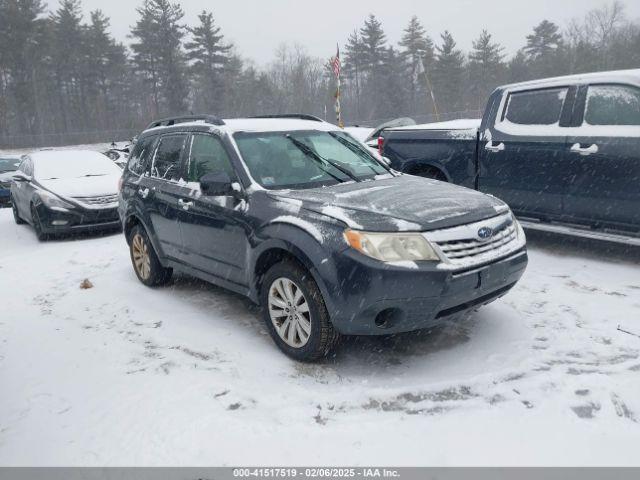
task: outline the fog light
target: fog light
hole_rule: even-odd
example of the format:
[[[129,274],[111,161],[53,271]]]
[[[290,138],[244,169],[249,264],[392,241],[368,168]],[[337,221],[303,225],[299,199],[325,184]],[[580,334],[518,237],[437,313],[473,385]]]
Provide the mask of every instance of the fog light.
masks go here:
[[[52,225],[55,226],[61,226],[69,224],[67,220],[54,220],[53,222],[52,220]]]

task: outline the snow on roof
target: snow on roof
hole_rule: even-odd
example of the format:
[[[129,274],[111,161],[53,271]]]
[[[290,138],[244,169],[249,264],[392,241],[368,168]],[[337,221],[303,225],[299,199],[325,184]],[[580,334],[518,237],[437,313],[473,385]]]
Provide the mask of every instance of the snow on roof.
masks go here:
[[[640,85],[640,69],[632,69],[628,70],[623,70],[600,72],[588,73],[540,79],[525,82],[515,83],[500,87],[506,89],[510,89],[524,87],[565,85],[569,83],[573,84],[580,83],[597,83],[610,82],[631,83]]]
[[[460,119],[456,120],[421,124],[394,128],[391,130],[476,130],[480,127],[481,121],[480,119]]]

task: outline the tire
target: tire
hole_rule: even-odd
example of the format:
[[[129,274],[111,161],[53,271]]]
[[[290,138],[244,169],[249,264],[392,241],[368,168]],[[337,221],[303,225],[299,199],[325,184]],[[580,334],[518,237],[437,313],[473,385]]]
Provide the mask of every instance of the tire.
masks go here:
[[[162,266],[145,229],[140,225],[136,225],[132,230],[129,237],[130,255],[134,271],[139,280],[144,284],[150,287],[160,286],[168,283],[172,276],[173,270]]]
[[[16,224],[21,225],[26,223],[19,215],[19,214],[15,200],[11,196],[11,203],[14,220]]]
[[[31,205],[31,214],[33,227],[36,234],[38,240],[42,242],[49,240],[50,235],[42,231],[42,226],[37,210],[34,205]]]
[[[339,335],[333,327],[322,295],[316,283],[307,270],[294,261],[287,260],[279,263],[270,268],[263,278],[260,296],[264,320],[271,336],[281,351],[294,360],[305,362],[311,362],[327,356],[339,341]]]

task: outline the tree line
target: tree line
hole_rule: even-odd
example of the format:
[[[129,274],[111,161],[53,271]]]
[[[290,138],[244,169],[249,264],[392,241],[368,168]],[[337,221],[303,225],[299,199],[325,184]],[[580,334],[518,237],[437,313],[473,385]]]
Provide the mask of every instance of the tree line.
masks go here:
[[[26,146],[95,140],[122,139],[144,127],[151,119],[180,113],[213,113],[226,117],[291,112],[310,113],[333,120],[333,96],[336,86],[329,59],[314,58],[300,45],[278,47],[270,64],[259,67],[244,57],[224,35],[212,12],[202,10],[195,25],[185,25],[183,7],[168,0],[143,0],[128,36],[128,46],[115,40],[110,32],[110,21],[99,9],[83,15],[81,0],[61,0],[57,9],[48,12],[41,0],[0,0],[0,146]],[[442,118],[471,115],[482,109],[490,92],[500,84],[550,76],[591,71],[640,67],[640,24],[626,18],[623,5],[615,1],[561,27],[549,20],[541,21],[523,40],[523,47],[514,55],[506,56],[504,47],[486,30],[481,31],[468,53],[460,49],[449,30],[432,37],[416,16],[410,19],[397,46],[388,41],[382,23],[372,14],[350,34],[342,49],[342,109],[345,122],[371,124],[400,115],[435,119],[437,112]]]

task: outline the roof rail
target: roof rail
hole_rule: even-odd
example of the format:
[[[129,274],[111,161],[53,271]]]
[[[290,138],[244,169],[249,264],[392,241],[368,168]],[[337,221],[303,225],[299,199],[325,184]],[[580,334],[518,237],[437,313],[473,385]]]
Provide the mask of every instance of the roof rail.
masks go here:
[[[163,126],[170,126],[182,123],[201,120],[207,123],[220,126],[225,125],[224,121],[212,115],[202,114],[204,115],[188,115],[172,117],[165,118],[154,121],[147,126],[146,129],[158,127]]]
[[[262,119],[297,119],[313,121],[320,122],[325,122],[320,118],[312,115],[306,114],[290,113],[292,114],[282,114],[264,115],[254,116],[249,118]]]

